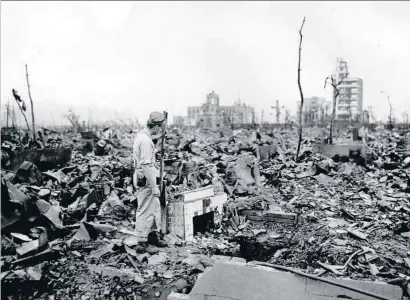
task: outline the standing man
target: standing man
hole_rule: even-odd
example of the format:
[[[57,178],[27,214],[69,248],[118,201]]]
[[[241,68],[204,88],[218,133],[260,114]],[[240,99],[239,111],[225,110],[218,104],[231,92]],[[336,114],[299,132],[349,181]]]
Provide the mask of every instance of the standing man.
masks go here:
[[[137,134],[133,147],[133,157],[135,170],[133,180],[134,186],[137,190],[137,200],[138,206],[136,214],[136,230],[140,244],[145,244],[147,243],[162,247],[166,246],[166,243],[162,240],[160,231],[161,227],[161,210],[159,197],[160,195],[160,190],[157,184],[157,180],[160,174],[155,159],[155,147],[152,138],[161,134],[162,125],[165,120],[165,116],[162,113],[156,112],[151,113],[147,122],[147,126]],[[155,223],[156,230],[152,230]]]

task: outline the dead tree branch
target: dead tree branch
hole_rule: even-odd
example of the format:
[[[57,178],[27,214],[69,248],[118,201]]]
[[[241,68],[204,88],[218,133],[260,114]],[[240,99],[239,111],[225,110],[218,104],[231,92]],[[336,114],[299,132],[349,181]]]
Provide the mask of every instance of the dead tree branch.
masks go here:
[[[326,77],[325,82],[324,88],[326,88],[326,85],[329,84],[333,87],[333,104],[331,120],[330,124],[329,143],[332,144],[333,142],[333,125],[336,113],[336,102],[340,92],[338,88],[339,85],[343,83],[343,81],[348,75],[349,74],[345,74],[341,79],[340,81],[336,83],[336,79],[332,76],[330,76]],[[331,81],[329,83],[329,77]]]
[[[302,90],[300,78],[301,66],[301,59],[302,43],[303,37],[302,33],[303,27],[305,23],[305,16],[304,18],[301,27],[299,31],[300,40],[299,43],[299,49],[298,70],[298,84],[300,95],[301,100],[300,104],[299,119],[299,134],[298,145],[296,155],[296,162],[298,161],[302,139],[302,129],[303,127],[302,122],[302,118],[304,99],[303,92]]]
[[[79,123],[79,116],[77,115],[70,109],[68,114],[63,116],[70,122],[73,127],[74,133],[77,134],[77,130],[79,127],[81,131],[81,127]]]
[[[387,97],[387,98],[389,105],[389,126],[391,131],[393,129],[392,114],[393,109],[390,99],[390,97],[386,91],[382,90],[381,93],[381,94],[385,94]]]
[[[12,89],[13,96],[15,99],[22,114],[25,120],[27,127],[28,131],[30,131],[30,127],[26,116],[24,112],[25,110],[26,112],[26,107],[24,101],[21,99],[16,90]],[[23,104],[21,105],[20,106],[20,101]]]
[[[34,111],[33,103],[31,95],[29,80],[28,73],[28,68],[26,64],[25,66],[26,72],[26,76],[28,91],[28,93],[31,105],[32,124],[33,136],[34,141],[36,138],[35,122]]]

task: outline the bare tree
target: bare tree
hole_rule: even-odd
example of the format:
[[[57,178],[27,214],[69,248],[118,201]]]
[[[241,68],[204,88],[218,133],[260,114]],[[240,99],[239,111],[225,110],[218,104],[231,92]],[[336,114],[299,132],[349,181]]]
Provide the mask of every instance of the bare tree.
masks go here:
[[[325,123],[325,109],[324,107],[320,107],[320,126],[323,127],[324,127]]]
[[[290,112],[287,108],[285,111],[285,128],[289,128],[288,127],[291,121]]]
[[[409,116],[407,110],[405,110],[402,114],[403,119],[403,123],[407,125],[409,121]]]
[[[14,89],[12,89],[13,96],[15,99],[22,114],[25,120],[27,127],[28,131],[30,131],[30,128],[26,115],[25,116],[26,107],[25,103],[18,94],[16,90]]]
[[[393,108],[390,100],[390,96],[386,92],[382,90],[381,93],[382,94],[388,95],[387,96],[387,100],[389,104],[389,125],[388,125],[391,131],[393,129],[393,125],[392,114]]]
[[[369,120],[370,122],[370,118],[372,123],[376,123],[376,119],[373,112],[373,107],[369,105],[367,109],[369,116]]]
[[[71,109],[70,109],[68,114],[64,116],[71,124],[73,127],[73,129],[75,134],[77,133],[77,129],[80,127],[79,124],[79,116],[75,114],[73,110]]]
[[[31,95],[29,80],[28,73],[28,69],[27,65],[25,65],[26,73],[26,78],[28,90],[28,93],[31,105],[31,110],[32,122],[33,138],[35,141],[36,137],[35,121],[34,112],[33,101]]]
[[[333,142],[333,125],[335,117],[336,111],[336,102],[340,92],[339,91],[338,87],[342,84],[344,79],[348,76],[347,72],[341,79],[339,82],[336,82],[336,79],[332,76],[326,78],[324,88],[325,88],[328,83],[333,87],[333,105],[332,114],[330,122],[330,124],[329,143],[332,144]],[[328,82],[329,79],[332,81]]]
[[[304,98],[300,80],[301,62],[301,56],[303,35],[302,34],[303,27],[305,23],[305,18],[304,16],[301,27],[299,31],[300,40],[299,43],[299,48],[298,53],[299,51],[298,68],[298,84],[300,95],[301,100],[300,104],[299,119],[299,136],[297,149],[296,156],[296,162],[298,161],[301,143],[302,141],[302,132],[303,128],[302,121],[303,106],[304,102]]]
[[[391,131],[393,127],[392,114],[392,109],[393,111],[392,105],[390,99],[390,98],[388,95],[387,98],[389,105],[389,126]]]

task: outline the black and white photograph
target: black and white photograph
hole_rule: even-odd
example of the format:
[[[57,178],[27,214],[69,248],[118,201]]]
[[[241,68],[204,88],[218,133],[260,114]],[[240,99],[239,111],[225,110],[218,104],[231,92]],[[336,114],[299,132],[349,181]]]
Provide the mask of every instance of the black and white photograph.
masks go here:
[[[1,300],[264,300],[410,300],[410,1],[1,1],[0,10],[1,213]]]

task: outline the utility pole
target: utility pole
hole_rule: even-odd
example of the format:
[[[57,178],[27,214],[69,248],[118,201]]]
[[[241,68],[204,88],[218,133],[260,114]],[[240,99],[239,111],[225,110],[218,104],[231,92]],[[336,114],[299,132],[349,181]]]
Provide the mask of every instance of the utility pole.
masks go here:
[[[13,104],[12,115],[12,125],[14,129],[16,126],[16,118],[15,111],[15,107]]]
[[[277,101],[276,99],[276,106],[271,106],[271,108],[276,110],[276,122],[279,126],[280,120],[280,116],[281,112],[280,110],[281,108],[285,108],[284,106],[280,106],[279,103],[278,99]]]
[[[27,64],[25,65],[26,71],[26,77],[28,89],[28,93],[31,105],[32,122],[33,138],[35,141],[36,137],[35,123],[34,112],[33,102],[32,99],[31,94],[29,81],[28,72]]]
[[[261,126],[263,124],[264,110],[265,109],[262,109],[261,116]]]

